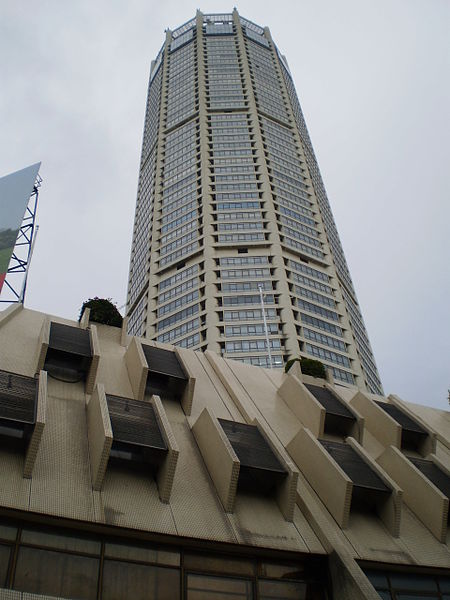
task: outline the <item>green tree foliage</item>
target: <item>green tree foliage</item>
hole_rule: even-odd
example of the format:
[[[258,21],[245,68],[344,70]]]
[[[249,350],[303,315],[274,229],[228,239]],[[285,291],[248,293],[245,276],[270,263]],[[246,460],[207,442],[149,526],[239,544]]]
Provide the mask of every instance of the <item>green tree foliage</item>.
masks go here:
[[[85,308],[90,308],[90,321],[91,321],[117,327],[122,327],[123,318],[116,306],[112,301],[112,299],[104,299],[96,297],[89,299],[83,303],[78,320],[80,321],[84,312]]]
[[[288,360],[285,366],[286,374],[292,366],[296,361],[300,362],[301,370],[304,375],[309,375],[313,377],[319,378],[326,379],[326,370],[324,365],[319,361],[313,359],[303,358],[295,358]]]

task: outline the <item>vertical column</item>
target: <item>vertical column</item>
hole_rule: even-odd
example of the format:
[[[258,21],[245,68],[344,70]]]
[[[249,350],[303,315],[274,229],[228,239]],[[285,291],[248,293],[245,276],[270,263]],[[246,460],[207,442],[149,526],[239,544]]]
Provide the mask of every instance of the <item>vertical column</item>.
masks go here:
[[[264,207],[268,222],[269,240],[271,242],[270,251],[276,284],[276,292],[279,296],[279,307],[283,329],[283,334],[286,354],[290,357],[295,357],[299,355],[299,348],[287,280],[274,207],[261,132],[252,81],[242,28],[238,12],[234,9],[233,16],[238,38],[239,49],[241,56],[246,86],[249,99],[249,111],[255,135],[257,161],[260,168]]]
[[[216,291],[216,275],[215,254],[213,232],[213,218],[211,214],[211,192],[210,177],[209,154],[208,125],[207,121],[208,115],[206,99],[205,54],[203,30],[203,15],[202,11],[197,11],[196,17],[197,21],[196,33],[197,37],[197,55],[200,135],[200,158],[202,199],[202,209],[204,245],[203,252],[205,272],[204,300],[206,312],[205,318],[208,341],[208,349],[216,353],[220,353],[217,305]]]
[[[360,388],[363,381],[362,371],[359,358],[356,353],[356,346],[352,335],[352,331],[346,311],[341,289],[340,282],[337,274],[330,241],[328,237],[320,204],[318,201],[317,194],[309,164],[305,154],[304,144],[297,125],[290,98],[282,72],[275,45],[271,36],[269,28],[265,27],[265,37],[269,40],[276,70],[278,75],[282,92],[285,99],[290,122],[292,123],[292,131],[296,141],[298,151],[302,161],[305,166],[306,175],[311,192],[311,196],[315,206],[316,211],[319,216],[319,228],[321,240],[326,245],[326,251],[330,258],[328,267],[326,269],[327,274],[331,277],[331,284],[335,292],[335,298],[338,303],[337,308],[341,320],[339,325],[344,329],[345,341],[348,345],[346,353],[352,361],[352,366],[351,370],[355,377],[355,382]]]
[[[159,224],[158,220],[161,214],[162,186],[162,170],[163,152],[165,136],[165,129],[166,109],[168,89],[169,66],[170,56],[170,44],[172,40],[171,30],[167,30],[165,43],[163,64],[160,66],[163,70],[158,134],[157,143],[156,171],[154,201],[151,238],[150,244],[149,283],[148,291],[147,318],[145,337],[152,338],[156,336],[156,329],[153,317],[157,308],[157,298],[158,284],[160,277],[156,273],[158,266],[158,260],[157,253],[152,251],[155,247],[159,234],[158,230]]]

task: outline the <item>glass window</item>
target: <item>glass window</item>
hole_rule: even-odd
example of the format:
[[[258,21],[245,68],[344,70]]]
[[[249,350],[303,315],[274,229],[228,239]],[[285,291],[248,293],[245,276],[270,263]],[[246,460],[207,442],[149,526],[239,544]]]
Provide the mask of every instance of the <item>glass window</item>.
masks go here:
[[[103,600],[121,600],[128,598],[135,600],[148,600],[152,598],[160,600],[177,600],[180,596],[180,578],[178,570],[167,568],[115,561],[104,560],[102,595]]]
[[[295,564],[260,563],[259,574],[264,577],[286,579],[302,579],[304,575],[304,570],[303,565]]]
[[[438,599],[438,596],[435,595],[431,596],[427,595],[425,598],[423,595],[410,594],[408,593],[404,594],[400,593],[396,593],[396,600],[425,600]]]
[[[439,585],[441,592],[450,592],[450,578],[446,577],[444,578],[439,578]]]
[[[432,592],[437,591],[437,584],[435,579],[430,576],[423,576],[411,574],[403,574],[391,573],[390,576],[391,584],[393,588],[401,590],[424,591]]]
[[[86,537],[85,538],[69,535],[60,535],[53,533],[46,532],[41,530],[40,531],[23,529],[21,536],[21,544],[30,544],[55,548],[57,549],[75,551],[92,554],[100,554],[100,542]]]
[[[220,572],[238,575],[254,576],[255,566],[254,561],[250,560],[245,560],[240,558],[234,559],[228,556],[213,556],[202,554],[186,554],[184,556],[184,567],[189,570],[213,571],[217,573]]]
[[[388,588],[389,586],[386,575],[380,572],[372,571],[374,572],[366,572],[366,574],[369,580],[374,587]]]
[[[117,558],[168,565],[173,566],[180,566],[180,557],[179,553],[151,548],[121,544],[105,543],[105,557],[110,558]]]
[[[17,533],[17,528],[8,525],[0,524],[0,539],[15,541]]]
[[[99,560],[95,558],[25,547],[19,550],[14,582],[14,589],[21,591],[53,596],[87,600],[95,600],[97,596],[97,583],[99,564]]]
[[[231,597],[234,600],[253,600],[253,586],[251,581],[240,579],[224,578],[220,577],[188,574],[187,579],[187,600],[230,600]]]
[[[0,544],[0,587],[6,586],[6,579],[7,575],[10,556],[10,547],[2,544]]]
[[[290,581],[292,582],[261,580],[258,582],[259,600],[305,600],[307,591],[307,583]]]

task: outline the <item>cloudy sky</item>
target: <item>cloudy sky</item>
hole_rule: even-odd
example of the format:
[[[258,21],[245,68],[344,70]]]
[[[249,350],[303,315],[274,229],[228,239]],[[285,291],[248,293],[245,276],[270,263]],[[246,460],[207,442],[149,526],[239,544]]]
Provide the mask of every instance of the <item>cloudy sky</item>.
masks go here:
[[[405,399],[446,409],[450,379],[449,170],[450,124],[449,45],[450,3],[446,0],[312,0],[265,2],[244,0],[236,6],[242,15],[261,25],[268,25],[276,43],[288,59],[341,237],[386,393],[396,393]],[[106,0],[66,2],[59,0],[3,0],[0,4],[0,176],[42,160],[38,236],[28,286],[27,307],[75,319],[83,300],[91,296],[112,297],[119,306],[125,304],[128,267],[149,65],[164,41],[164,28],[175,28],[194,16],[197,7],[207,13],[231,11],[234,6],[207,0],[200,7],[189,0]]]

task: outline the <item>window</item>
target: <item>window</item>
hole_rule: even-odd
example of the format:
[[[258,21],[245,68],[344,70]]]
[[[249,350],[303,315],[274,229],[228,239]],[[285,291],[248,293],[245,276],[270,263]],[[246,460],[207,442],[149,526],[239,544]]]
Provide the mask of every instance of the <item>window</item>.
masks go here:
[[[253,600],[253,586],[251,581],[243,579],[238,579],[229,577],[225,578],[221,577],[192,574],[188,574],[187,579],[187,596],[188,600],[228,600],[230,597],[234,600]]]
[[[175,600],[180,597],[179,571],[175,569],[111,560],[105,558],[103,576],[102,597],[109,600],[121,600],[128,598],[135,600],[147,600],[152,597],[161,600]]]
[[[379,594],[381,598],[388,600],[418,600],[426,598],[432,599],[447,600],[450,598],[450,579],[448,576],[434,575],[425,575],[417,574],[417,569],[413,572],[395,572],[372,570],[365,570],[366,575]]]
[[[89,600],[95,600],[98,574],[99,558],[68,554],[62,552],[33,548],[21,547],[19,551],[14,582],[14,589],[24,591],[55,596],[82,598]]]
[[[322,582],[326,562],[319,557],[291,562],[291,557],[279,562],[267,562],[268,559],[205,551],[201,548],[186,548],[175,546],[161,546],[148,542],[88,533],[84,531],[64,530],[58,527],[22,525],[4,521],[0,523],[0,587],[24,592],[85,600],[121,600],[126,597],[135,600],[219,600],[252,600],[257,597],[261,600],[307,599],[325,600]],[[14,554],[18,560],[10,560]]]

